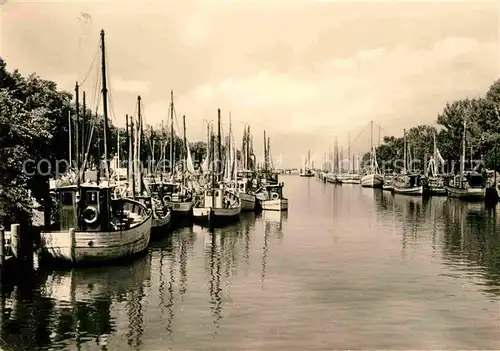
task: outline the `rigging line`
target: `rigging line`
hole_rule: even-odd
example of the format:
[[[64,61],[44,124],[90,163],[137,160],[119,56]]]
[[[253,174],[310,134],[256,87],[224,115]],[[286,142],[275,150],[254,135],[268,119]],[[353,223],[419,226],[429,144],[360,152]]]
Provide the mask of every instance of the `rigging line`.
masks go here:
[[[351,142],[350,146],[352,147],[354,144],[365,131],[367,129],[371,122],[369,123],[368,124],[364,129],[363,127],[363,129],[356,137],[353,142]]]
[[[90,67],[84,79],[80,84],[79,82],[79,86],[82,87],[85,83],[90,75],[91,72],[95,65],[96,60],[98,56],[99,50],[99,45],[95,53]]]

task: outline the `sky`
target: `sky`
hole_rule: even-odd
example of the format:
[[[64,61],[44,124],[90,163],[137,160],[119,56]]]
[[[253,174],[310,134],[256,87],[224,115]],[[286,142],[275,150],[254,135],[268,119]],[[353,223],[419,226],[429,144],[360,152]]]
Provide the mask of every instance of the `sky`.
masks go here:
[[[91,105],[97,105],[96,81],[99,68],[99,31],[105,30],[112,123],[125,126],[125,114],[136,114],[136,96],[141,95],[144,106],[143,114],[147,123],[157,125],[163,120],[167,123],[170,93],[173,89],[179,127],[185,114],[187,135],[190,141],[205,139],[207,121],[217,121],[217,108],[221,109],[224,131],[228,128],[230,114],[235,138],[239,143],[245,123],[250,125],[254,135],[254,149],[258,155],[262,154],[264,129],[270,138],[272,156],[281,160],[281,167],[299,167],[309,149],[318,165],[337,136],[346,153],[349,136],[353,153],[368,151],[370,144],[370,120],[375,122],[373,140],[377,144],[379,135],[402,135],[403,129],[420,124],[433,124],[446,103],[452,100],[483,95],[500,74],[499,19],[500,5],[494,2],[358,2],[279,0],[133,0],[42,1],[0,0],[0,53],[11,70],[18,68],[22,74],[36,73],[43,78],[55,81],[61,89],[72,91],[78,79]]]

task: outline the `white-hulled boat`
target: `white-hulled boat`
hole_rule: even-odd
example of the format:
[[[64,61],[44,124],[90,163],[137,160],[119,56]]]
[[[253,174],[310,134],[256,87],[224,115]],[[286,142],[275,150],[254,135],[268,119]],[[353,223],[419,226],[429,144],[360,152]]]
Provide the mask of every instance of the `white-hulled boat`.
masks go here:
[[[288,211],[288,199],[283,197],[283,191],[284,183],[279,184],[265,185],[258,190],[256,194],[256,197],[260,203],[260,205],[263,210],[282,211]]]
[[[383,184],[383,177],[380,173],[378,167],[376,155],[376,151],[373,142],[371,146],[370,157],[370,166],[367,174],[361,177],[361,186],[364,187],[377,188],[381,188]],[[373,121],[371,121],[372,130],[373,132]],[[372,138],[373,140],[373,135]]]
[[[190,214],[193,208],[194,198],[191,190],[185,187],[181,186],[181,184],[172,182],[164,182],[162,188],[162,193],[163,195],[162,199],[172,210],[173,214],[178,215],[182,215],[186,216]]]
[[[73,263],[87,263],[108,261],[138,254],[146,250],[149,243],[152,223],[152,211],[143,204],[137,201],[125,198],[112,199],[113,187],[94,184],[83,184],[79,186],[73,185],[55,188],[56,201],[59,205],[57,214],[60,219],[48,228],[44,228],[41,232],[41,256]]]
[[[382,187],[383,183],[383,176],[379,174],[375,173],[371,173],[373,174],[368,174],[362,177],[361,180],[361,186],[363,187],[378,188]]]
[[[241,212],[241,202],[239,196],[221,186],[218,188],[207,189],[204,192],[196,202],[193,208],[193,220],[200,222],[223,223],[238,219]]]
[[[351,173],[347,173],[341,180],[342,184],[360,184],[361,182],[361,177],[359,174]]]

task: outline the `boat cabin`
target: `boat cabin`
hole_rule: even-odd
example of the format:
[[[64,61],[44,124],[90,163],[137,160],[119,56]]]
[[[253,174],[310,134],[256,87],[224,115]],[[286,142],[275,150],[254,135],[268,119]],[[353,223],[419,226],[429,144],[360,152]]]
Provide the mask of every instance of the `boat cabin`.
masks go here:
[[[259,192],[260,193],[265,195],[265,199],[268,200],[273,200],[282,199],[283,197],[283,189],[284,183],[279,183],[281,184],[272,184],[263,186]]]
[[[471,188],[484,188],[486,181],[482,174],[475,172],[464,172],[464,174],[458,174],[457,176],[453,177],[449,180],[449,185],[452,187],[456,187],[461,188],[465,186]]]
[[[120,229],[126,229],[130,226],[131,222],[128,218],[127,213],[133,212],[139,215],[143,215],[144,208],[138,204],[130,202],[126,202],[122,199],[113,199],[114,186],[102,186],[94,184],[82,184],[79,189],[76,185],[66,186],[54,189],[52,189],[58,207],[48,209],[55,218],[54,224],[51,229],[65,231],[71,228],[81,231],[108,231]]]
[[[205,190],[204,195],[204,207],[221,208],[231,208],[238,200],[237,195],[234,194],[221,188],[215,188],[213,189],[209,189]]]

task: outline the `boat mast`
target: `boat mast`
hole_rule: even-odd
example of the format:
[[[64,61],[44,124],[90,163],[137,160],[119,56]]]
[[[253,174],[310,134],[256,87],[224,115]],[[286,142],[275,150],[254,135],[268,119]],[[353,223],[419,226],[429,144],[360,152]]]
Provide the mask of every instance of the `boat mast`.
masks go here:
[[[212,164],[212,187],[211,185],[212,191],[212,207],[211,211],[215,206],[215,137],[213,131],[213,127],[212,125],[211,138],[211,144]]]
[[[69,163],[70,169],[72,165],[72,142],[73,144],[72,135],[72,128],[71,111],[68,111],[68,131],[69,135],[68,137],[69,157],[68,156]]]
[[[170,162],[170,166],[171,178],[174,174],[174,137],[173,116],[174,111],[173,100],[173,90],[171,90],[171,94],[170,115]]]
[[[264,173],[267,173],[267,147],[266,136],[266,132],[264,129],[264,162],[263,166],[264,170]]]
[[[85,179],[86,157],[85,133],[86,119],[86,94],[84,90],[83,92],[83,101],[82,116],[81,137],[81,154],[82,160],[81,164],[82,170],[82,180],[84,183]]]
[[[350,163],[351,157],[351,146],[350,135],[350,131],[348,134],[348,152],[349,168],[349,173],[353,172],[352,171],[352,168]]]
[[[403,173],[406,174],[407,161],[407,157],[406,142],[406,131],[404,128],[404,160]]]
[[[222,157],[221,152],[222,154],[221,145],[221,112],[219,107],[218,112],[218,135],[217,139],[218,145],[217,167],[217,182],[221,182],[221,169],[222,171],[221,163]]]
[[[106,63],[105,40],[105,35],[104,30],[101,30],[101,50],[102,58],[101,56],[102,80],[102,86],[103,104],[104,126],[104,143],[105,165],[105,170],[106,178],[109,186],[109,156],[108,152],[109,152],[107,144],[107,136],[109,132],[108,119],[107,83],[106,76]]]
[[[370,162],[371,172],[374,172],[374,155],[373,148],[374,150],[373,141],[373,119],[370,123],[371,133],[370,142],[371,140],[371,153]]]
[[[133,142],[135,134],[134,129],[134,125],[133,116],[130,116],[130,123],[129,144],[129,181],[131,178],[132,188],[132,196],[135,197],[135,169],[134,165],[135,161],[134,142]]]
[[[464,116],[463,127],[462,153],[460,165],[460,171],[462,176],[465,170],[465,162],[466,144],[466,120]]]
[[[183,134],[184,154],[184,161],[182,164],[182,185],[185,186],[185,164],[187,161],[187,152],[188,148],[186,134],[186,128],[185,115],[183,115]]]
[[[141,110],[141,96],[137,96],[138,112],[138,128],[137,128],[139,133],[138,138],[137,150],[138,150],[137,154],[138,164],[139,166],[137,170],[139,173],[139,195],[142,195],[143,174],[142,169],[142,154],[141,150],[143,134],[143,124]]]
[[[75,105],[76,109],[75,122],[75,133],[74,131],[75,137],[75,164],[77,171],[77,172],[78,177],[77,182],[78,187],[80,183],[80,171],[79,166],[80,168],[79,159],[79,106],[79,86],[78,82],[76,82],[75,87]]]

